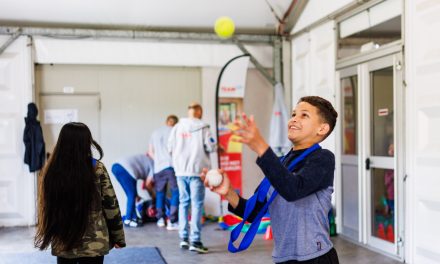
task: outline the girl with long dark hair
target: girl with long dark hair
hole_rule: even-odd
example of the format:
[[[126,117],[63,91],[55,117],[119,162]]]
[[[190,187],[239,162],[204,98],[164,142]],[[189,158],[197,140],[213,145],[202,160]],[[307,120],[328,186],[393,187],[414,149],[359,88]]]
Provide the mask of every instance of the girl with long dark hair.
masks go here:
[[[99,153],[101,159],[103,155],[101,147],[93,140],[90,130],[85,124],[73,122],[67,124],[62,127],[58,140],[48,162],[44,168],[40,178],[38,204],[38,220],[35,241],[35,246],[41,250],[47,249],[51,245],[53,255],[57,257],[57,263],[103,263],[104,255],[108,254],[109,250],[114,247],[118,248],[126,246],[119,205],[110,179],[104,164],[98,160],[92,159],[92,145]]]

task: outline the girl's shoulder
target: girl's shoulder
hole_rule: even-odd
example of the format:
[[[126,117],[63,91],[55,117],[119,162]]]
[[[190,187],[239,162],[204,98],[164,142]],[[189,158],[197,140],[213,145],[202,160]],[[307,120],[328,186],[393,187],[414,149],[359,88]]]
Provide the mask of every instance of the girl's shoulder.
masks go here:
[[[111,183],[110,182],[110,177],[107,171],[105,166],[101,161],[97,160],[96,163],[95,167],[95,171],[96,179],[95,177],[96,184],[102,188],[108,188]]]
[[[107,173],[106,167],[105,166],[100,160],[96,160],[95,169],[95,174],[98,175],[102,175]]]

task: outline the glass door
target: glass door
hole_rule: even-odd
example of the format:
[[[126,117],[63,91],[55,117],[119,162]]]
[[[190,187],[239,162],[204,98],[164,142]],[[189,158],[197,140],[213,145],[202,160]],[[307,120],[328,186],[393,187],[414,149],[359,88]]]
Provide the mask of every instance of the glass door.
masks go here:
[[[365,172],[366,194],[366,218],[367,243],[374,247],[394,255],[398,254],[396,243],[398,231],[398,211],[396,206],[397,200],[397,190],[396,169],[397,164],[396,145],[396,113],[395,108],[397,85],[397,80],[400,69],[396,69],[398,62],[398,55],[393,55],[368,62],[365,66],[364,78],[365,82],[365,113],[363,119],[365,123]]]
[[[341,139],[341,201],[342,211],[341,228],[340,233],[347,237],[356,241],[360,240],[359,233],[360,228],[359,213],[359,203],[360,199],[359,184],[358,127],[358,93],[359,95],[357,67],[352,67],[340,71],[341,111],[342,138]]]

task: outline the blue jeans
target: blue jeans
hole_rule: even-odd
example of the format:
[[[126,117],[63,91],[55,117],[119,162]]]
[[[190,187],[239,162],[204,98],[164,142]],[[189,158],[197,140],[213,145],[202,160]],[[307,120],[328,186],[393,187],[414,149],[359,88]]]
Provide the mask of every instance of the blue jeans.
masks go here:
[[[188,239],[192,242],[201,242],[201,233],[202,225],[201,221],[205,195],[205,187],[199,176],[177,176],[177,181],[179,192],[179,235],[181,239]],[[191,203],[191,222],[190,233],[189,235],[188,212],[190,201]]]
[[[112,171],[118,181],[121,185],[127,197],[127,205],[125,219],[134,220],[138,219],[137,218],[137,217],[135,209],[136,195],[137,195],[136,188],[136,180],[127,172],[125,168],[124,168],[119,164],[117,163],[112,166]]]
[[[156,194],[156,208],[157,212],[156,216],[158,220],[159,219],[165,217],[166,191],[167,185],[168,183],[171,193],[171,195],[169,219],[172,223],[176,223],[178,220],[178,211],[179,197],[179,193],[177,185],[176,178],[173,168],[167,168],[155,174],[154,175]]]

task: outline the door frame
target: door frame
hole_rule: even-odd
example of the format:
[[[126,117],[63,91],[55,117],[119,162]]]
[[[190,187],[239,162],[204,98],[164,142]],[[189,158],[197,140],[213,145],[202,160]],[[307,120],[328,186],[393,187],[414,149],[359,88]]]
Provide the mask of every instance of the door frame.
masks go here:
[[[39,105],[41,109],[40,114],[39,112],[40,118],[39,118],[43,123],[45,126],[44,121],[45,123],[44,116],[44,110],[45,110],[42,106],[42,98],[46,96],[48,97],[53,96],[59,96],[67,98],[72,97],[96,98],[98,102],[98,112],[97,129],[97,133],[93,133],[93,138],[98,142],[102,141],[101,140],[101,94],[98,92],[87,92],[71,93],[49,92],[40,92],[39,91],[37,100]],[[50,150],[46,148],[46,153]],[[56,139],[55,142],[53,143],[56,143]],[[89,127],[90,129],[90,124]]]
[[[391,165],[389,157],[373,157],[371,154],[371,106],[372,98],[371,96],[372,90],[370,74],[374,71],[389,67],[393,67],[393,106],[402,105],[403,101],[398,101],[398,94],[402,87],[401,53],[398,53],[378,58],[365,63],[361,66],[364,68],[361,74],[363,75],[361,85],[364,86],[362,103],[363,105],[363,112],[364,138],[362,139],[363,165],[368,157],[371,161],[371,168],[381,168],[394,169],[394,187],[396,199],[395,202],[395,214],[394,218],[395,224],[395,242],[394,244],[372,236],[372,201],[370,197],[372,189],[371,182],[371,174],[372,170],[367,170],[364,166],[362,175],[365,188],[366,216],[365,221],[365,238],[364,242],[370,246],[400,258],[402,257],[399,243],[398,243],[402,228],[400,226],[402,223],[400,219],[402,214],[399,207],[402,203],[403,198],[401,194],[398,190],[402,177],[402,171],[398,166],[398,161],[403,158],[403,153],[400,149],[403,145],[397,145],[398,138],[401,138],[403,130],[397,128],[399,122],[396,117],[400,116],[399,109],[394,109],[393,126],[395,153]],[[400,60],[400,69],[397,71],[398,65]]]
[[[405,232],[405,216],[406,212],[404,208],[405,200],[405,193],[404,189],[405,177],[404,154],[405,154],[404,143],[405,136],[404,131],[404,119],[405,113],[403,104],[404,104],[405,95],[403,79],[403,49],[400,45],[396,45],[385,52],[382,51],[375,54],[369,54],[362,58],[358,57],[350,61],[345,61],[337,63],[336,72],[337,101],[339,110],[342,111],[342,92],[340,82],[341,78],[352,76],[357,74],[358,78],[358,129],[357,133],[358,139],[359,202],[359,240],[357,241],[370,247],[400,260],[404,260],[404,250],[403,243]],[[394,184],[396,196],[395,209],[395,242],[392,246],[384,244],[389,242],[376,243],[378,239],[371,236],[371,202],[370,196],[371,184],[369,175],[370,171],[365,170],[365,161],[370,152],[370,141],[366,140],[370,133],[369,130],[370,114],[369,109],[371,87],[369,86],[370,72],[376,69],[383,68],[393,66],[394,112],[394,136],[395,150],[394,163],[395,177]],[[341,162],[337,164],[337,187],[342,191]],[[342,162],[342,140],[337,146],[337,154]],[[340,194],[337,198],[337,207],[342,211],[342,198]],[[342,121],[338,127],[339,139],[343,136]],[[342,227],[342,219],[338,219],[337,223]],[[377,158],[376,162],[382,161]]]
[[[344,155],[342,152],[342,148],[343,144],[342,139],[344,131],[342,129],[342,121],[340,121],[339,131],[338,135],[338,139],[340,139],[340,144],[337,145],[337,150],[340,154],[340,159],[341,161],[338,165],[338,175],[341,175],[338,179],[337,185],[342,192],[342,160],[342,159],[346,159],[351,160],[351,163],[357,163],[358,170],[358,214],[358,231],[357,238],[356,242],[362,241],[363,211],[361,206],[363,197],[362,194],[362,188],[361,179],[359,175],[361,175],[360,156],[359,140],[361,136],[362,131],[360,122],[357,123],[356,138],[357,136],[357,154],[356,161],[354,161],[352,155]],[[342,95],[343,93],[341,85],[341,79],[352,76],[358,76],[358,89],[356,97],[358,108],[360,104],[359,67],[356,65],[342,69],[337,72],[337,78],[336,78],[338,90],[338,97],[339,113],[343,113],[343,100]],[[342,205],[343,199],[342,195],[338,195],[337,203],[343,215]],[[338,223],[341,228],[341,232],[343,229],[343,221],[342,216]],[[356,118],[358,121],[361,116],[360,110],[356,111]],[[351,240],[354,238],[346,234],[342,234],[346,237]]]

